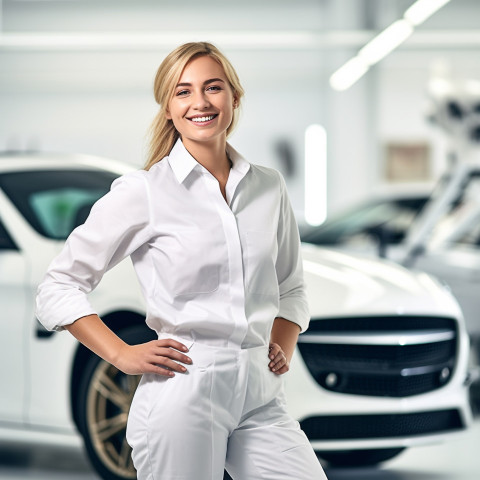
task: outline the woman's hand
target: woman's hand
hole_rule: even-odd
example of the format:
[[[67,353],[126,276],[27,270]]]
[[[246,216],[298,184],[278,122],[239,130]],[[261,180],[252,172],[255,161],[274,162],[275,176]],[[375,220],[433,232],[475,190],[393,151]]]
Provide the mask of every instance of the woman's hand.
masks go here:
[[[277,343],[270,343],[269,348],[269,359],[271,360],[268,365],[271,371],[278,375],[286,373],[289,369],[289,362],[286,355],[281,348]]]
[[[172,339],[162,339],[148,342],[143,344],[133,345],[124,344],[118,352],[117,360],[113,364],[124,373],[134,375],[146,373],[153,373],[164,376],[173,377],[176,372],[184,373],[188,370],[182,365],[176,362],[181,362],[187,364],[191,364],[192,360],[187,356],[182,353],[188,351],[187,347],[181,343]]]
[[[295,323],[281,317],[276,317],[273,324],[271,333],[269,355],[270,360],[269,367],[274,374],[283,374],[289,371],[290,366],[290,362],[293,356],[299,333],[300,333],[300,327]]]
[[[74,337],[93,352],[125,373],[133,375],[147,373],[153,373],[173,378],[176,372],[186,372],[186,368],[176,362],[192,364],[192,359],[180,352],[188,352],[188,348],[178,341],[171,339],[156,340],[137,345],[128,345],[121,339],[94,313],[80,318],[73,323],[65,327]]]

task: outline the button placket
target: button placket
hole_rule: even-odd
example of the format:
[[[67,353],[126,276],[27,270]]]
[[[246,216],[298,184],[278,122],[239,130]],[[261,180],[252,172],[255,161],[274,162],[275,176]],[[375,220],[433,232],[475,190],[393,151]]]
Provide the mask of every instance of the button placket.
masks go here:
[[[214,203],[221,220],[224,231],[228,254],[228,262],[229,282],[231,319],[234,323],[233,332],[229,339],[229,343],[233,346],[240,346],[246,335],[248,326],[245,311],[244,271],[242,250],[237,222],[234,214],[223,197],[220,190],[218,182],[207,170],[202,174],[211,199]],[[227,183],[227,201],[231,201],[230,191],[233,195],[235,188]]]

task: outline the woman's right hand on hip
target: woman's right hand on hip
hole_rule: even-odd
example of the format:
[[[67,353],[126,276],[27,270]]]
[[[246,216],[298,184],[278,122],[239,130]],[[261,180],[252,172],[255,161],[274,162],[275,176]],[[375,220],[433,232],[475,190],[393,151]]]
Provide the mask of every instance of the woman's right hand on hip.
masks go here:
[[[164,376],[173,377],[175,372],[184,373],[187,371],[186,367],[176,362],[180,362],[188,365],[192,363],[190,357],[180,352],[187,352],[188,348],[178,341],[171,339],[160,339],[137,345],[132,345],[124,344],[118,353],[117,360],[113,364],[124,373],[134,375],[146,373],[153,373]]]

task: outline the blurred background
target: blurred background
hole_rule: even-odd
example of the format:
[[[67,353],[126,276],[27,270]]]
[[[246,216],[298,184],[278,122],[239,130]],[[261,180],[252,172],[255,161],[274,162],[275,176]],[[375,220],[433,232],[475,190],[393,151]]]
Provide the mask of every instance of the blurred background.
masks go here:
[[[292,0],[195,1],[137,0],[0,0],[0,152],[37,152],[78,153],[110,158],[141,168],[146,155],[146,131],[157,109],[151,90],[156,69],[166,54],[182,42],[206,40],[216,44],[234,64],[246,91],[238,127],[229,140],[249,161],[278,169],[284,175],[304,242],[371,257],[386,257],[410,269],[431,272],[454,293],[464,313],[472,347],[470,353],[473,413],[477,412],[480,325],[478,295],[480,284],[480,93],[480,2],[476,0],[429,1],[431,13],[412,12],[413,0]],[[447,446],[409,452],[384,470],[329,470],[330,479],[477,479],[480,467],[474,448],[480,440],[477,418],[465,437]],[[16,441],[6,435],[0,436],[0,478],[97,478],[77,444],[67,451]],[[7,399],[9,390],[2,388],[0,395]]]
[[[186,0],[181,4],[165,1],[7,1],[2,2],[0,82],[1,119],[0,146],[3,150],[33,149],[88,153],[110,157],[140,166],[144,160],[144,134],[157,108],[152,95],[153,77],[162,58],[179,43],[194,40],[210,40],[223,49],[236,67],[246,90],[241,123],[230,141],[251,161],[280,169],[287,178],[293,204],[301,217],[304,207],[305,130],[312,124],[322,125],[327,133],[327,210],[329,214],[364,198],[385,185],[409,182],[434,182],[447,166],[446,147],[443,136],[426,122],[431,80],[438,77],[461,81],[479,78],[477,22],[480,6],[476,0],[453,0],[417,27],[412,35],[397,49],[380,61],[348,89],[340,92],[329,86],[330,76],[378,33],[400,18],[413,1],[406,0],[328,0],[209,2],[208,8],[193,1]],[[396,172],[396,151],[408,148],[418,148],[421,166],[412,171]]]

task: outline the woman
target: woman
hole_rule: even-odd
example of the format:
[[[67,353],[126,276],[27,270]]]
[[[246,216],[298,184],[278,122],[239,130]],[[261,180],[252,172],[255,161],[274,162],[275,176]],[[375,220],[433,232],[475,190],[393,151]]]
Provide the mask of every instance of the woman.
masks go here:
[[[160,109],[152,127],[150,156],[146,168],[115,180],[110,192],[95,204],[86,222],[71,234],[62,252],[52,263],[37,293],[37,316],[48,329],[66,329],[91,350],[127,374],[143,374],[129,413],[127,433],[139,479],[222,480],[224,466],[234,479],[316,480],[326,478],[308,441],[296,422],[287,415],[281,377],[288,369],[299,333],[308,326],[309,315],[303,283],[298,233],[283,180],[276,171],[248,163],[225,141],[233,128],[243,91],[232,65],[213,45],[202,42],[182,45],[167,56],[157,71],[154,89]],[[130,254],[147,303],[147,324],[158,333],[158,341],[128,346],[102,322],[85,297],[97,285],[105,272]]]

